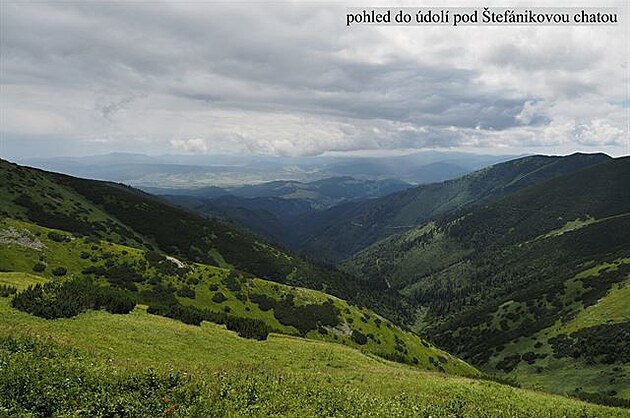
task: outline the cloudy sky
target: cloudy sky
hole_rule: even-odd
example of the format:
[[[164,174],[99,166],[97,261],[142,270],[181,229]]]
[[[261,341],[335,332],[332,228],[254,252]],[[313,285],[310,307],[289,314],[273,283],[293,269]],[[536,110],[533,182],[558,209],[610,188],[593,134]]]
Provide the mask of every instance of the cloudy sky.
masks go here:
[[[346,7],[359,4],[280,2],[245,2],[76,1],[27,3],[2,0],[0,156],[11,158],[56,155],[86,155],[117,151],[152,153],[258,153],[297,156],[318,155],[329,152],[390,152],[440,148],[502,153],[515,152],[556,153],[603,151],[615,155],[628,154],[629,99],[628,94],[629,25],[625,15],[617,26],[509,27],[434,27],[345,26]],[[510,6],[567,6],[569,2],[514,2]],[[622,0],[605,3],[623,13],[628,3]]]

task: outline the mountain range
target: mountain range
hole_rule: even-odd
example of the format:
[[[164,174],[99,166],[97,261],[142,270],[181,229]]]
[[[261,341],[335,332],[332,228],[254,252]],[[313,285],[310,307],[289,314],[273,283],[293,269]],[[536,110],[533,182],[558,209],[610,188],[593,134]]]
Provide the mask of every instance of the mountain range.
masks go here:
[[[152,156],[141,154],[119,153],[80,157],[45,157],[25,159],[19,162],[29,166],[86,178],[119,182],[139,187],[151,187],[175,189],[184,188],[201,188],[209,186],[231,187],[280,180],[306,182],[334,177],[351,177],[362,180],[378,180],[393,179],[414,184],[441,181],[459,176],[497,162],[509,160],[513,156],[501,155],[482,155],[462,152],[424,151],[409,154],[393,156],[347,156],[327,155],[311,157],[282,157],[262,155],[170,155]]]
[[[75,357],[59,348],[38,348],[26,357],[15,356],[14,329],[24,328],[80,347],[81,326],[90,343],[94,363],[109,357],[122,362],[117,350],[146,367],[164,356],[132,341],[149,325],[165,350],[174,350],[178,343],[170,321],[179,321],[181,338],[218,347],[204,335],[208,332],[220,339],[227,360],[238,363],[248,356],[261,349],[279,371],[287,373],[288,362],[278,360],[276,349],[297,350],[299,380],[316,379],[311,362],[318,362],[330,376],[319,390],[349,382],[344,362],[355,364],[356,376],[389,393],[375,374],[391,373],[390,360],[403,373],[441,372],[447,374],[452,390],[462,390],[463,415],[473,416],[502,403],[492,392],[504,394],[505,386],[487,379],[573,396],[613,406],[627,406],[630,395],[630,360],[626,353],[630,338],[630,303],[630,157],[612,158],[603,154],[575,154],[563,157],[529,156],[498,162],[458,177],[414,186],[402,180],[338,177],[309,181],[286,180],[246,185],[138,189],[115,182],[89,180],[0,161],[0,309],[8,327],[0,332],[0,360],[22,367],[49,370],[37,353],[55,349],[69,359]],[[552,405],[564,405],[565,411],[577,411],[579,404],[512,389],[516,398],[527,397],[519,413],[550,413]],[[188,355],[205,358],[196,348],[178,348],[169,359],[188,371],[201,366]],[[415,400],[430,410],[455,410],[450,399]],[[268,382],[274,372],[257,359],[251,375]],[[623,415],[623,410],[580,404],[596,415]],[[101,325],[113,330],[106,348],[97,337]],[[256,389],[271,403],[280,398],[265,384]],[[73,359],[60,364],[78,364],[89,377],[98,372]],[[69,394],[52,376],[49,385],[63,397]],[[443,387],[428,373],[427,393]],[[247,393],[248,379],[235,381],[240,393]],[[10,381],[0,375],[0,390],[9,390]],[[28,347],[43,344],[27,335]],[[256,349],[248,344],[251,339],[263,340]],[[313,358],[302,341],[313,343]],[[77,369],[62,369],[63,380]],[[298,383],[287,383],[291,391],[300,391]],[[358,397],[375,396],[368,387]],[[354,412],[366,414],[365,405]]]

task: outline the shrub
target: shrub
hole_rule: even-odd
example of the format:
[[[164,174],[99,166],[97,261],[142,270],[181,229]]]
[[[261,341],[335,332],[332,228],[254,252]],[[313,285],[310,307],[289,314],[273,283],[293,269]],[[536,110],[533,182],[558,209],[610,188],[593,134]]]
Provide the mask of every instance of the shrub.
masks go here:
[[[267,296],[263,294],[250,294],[249,297],[251,301],[257,304],[259,308],[263,311],[268,311],[274,307],[276,302],[274,299]]]
[[[493,374],[487,374],[483,373],[480,379],[492,381],[506,385],[512,386],[513,387],[520,388],[521,386],[513,377],[509,376],[505,376]]]
[[[228,330],[236,331],[238,335],[244,338],[248,338],[260,340],[266,340],[268,335],[271,330],[269,326],[263,321],[259,319],[235,317],[227,317],[226,326]]]
[[[54,231],[52,231],[47,234],[47,235],[50,240],[57,242],[64,242],[66,239],[65,235],[59,233]]]
[[[214,294],[212,298],[212,301],[216,303],[222,303],[227,300],[227,297],[222,293],[220,292],[218,292]]]
[[[0,285],[0,297],[7,297],[12,295],[16,293],[17,292],[17,288],[13,286],[7,285]]]
[[[101,287],[98,291],[97,296],[98,299],[97,304],[103,307],[107,311],[113,314],[126,314],[133,310],[136,304],[136,299],[133,294],[128,291],[121,289]]]
[[[223,281],[227,288],[233,292],[239,292],[241,289],[241,285],[235,272],[231,271],[230,273]]]
[[[225,314],[221,313],[215,313],[190,306],[184,306],[177,303],[167,304],[156,303],[149,306],[147,313],[154,314],[178,320],[186,324],[199,326],[201,322],[205,320],[217,323],[224,323],[225,319]]]
[[[32,270],[35,272],[43,272],[46,268],[46,264],[45,264],[42,262],[38,262],[33,266]]]
[[[630,399],[616,397],[610,394],[593,393],[581,391],[575,391],[572,395],[584,401],[597,404],[621,408],[630,408]]]
[[[293,299],[293,295],[290,294],[286,297],[278,301],[263,294],[249,294],[250,300],[258,305],[261,310],[267,311],[273,308],[275,317],[281,324],[292,326],[298,330],[303,335],[307,334],[309,331],[317,329],[318,325],[327,326],[336,326],[339,322],[338,313],[338,309],[331,301],[327,301],[320,305],[316,304],[309,304],[302,306],[295,306]]]
[[[219,324],[225,324],[228,329],[237,332],[240,337],[262,340],[266,339],[271,329],[264,321],[257,319],[230,316],[225,312],[214,312],[190,306],[183,306],[176,302],[171,303],[154,303],[148,306],[148,313],[167,317],[179,320],[186,324],[199,326],[203,320]]]
[[[521,360],[521,356],[520,354],[516,354],[514,355],[508,356],[503,359],[499,362],[497,363],[496,368],[500,370],[502,370],[507,373],[511,372],[513,369],[517,367]]]
[[[560,334],[554,337],[548,339],[554,352],[554,357],[559,358],[564,357],[583,358],[588,362],[594,362],[598,359],[608,364],[615,362],[627,363],[630,359],[629,351],[626,348],[630,339],[630,322],[615,324],[603,324],[579,330],[568,335],[564,334]]]
[[[140,273],[138,271],[138,267],[132,263],[127,263],[123,262],[119,264],[115,264],[110,260],[103,266],[89,266],[81,272],[86,275],[91,274],[97,277],[104,277],[112,284],[118,287],[132,291],[137,291],[136,283],[144,281],[145,277]]]
[[[155,251],[149,251],[145,253],[145,257],[148,262],[153,265],[166,260],[166,257],[160,254],[159,252]]]
[[[55,276],[56,276],[60,277],[66,275],[67,271],[68,270],[64,267],[56,267],[50,272]]]
[[[188,286],[184,286],[177,291],[177,295],[181,297],[183,297],[193,299],[195,298],[195,290]]]
[[[359,331],[355,330],[353,330],[351,335],[351,339],[356,343],[360,345],[364,345],[368,342],[368,338],[364,334]]]
[[[99,309],[103,308],[112,313],[124,314],[130,312],[135,306],[135,299],[132,294],[124,290],[100,286],[94,283],[91,279],[83,278],[78,278],[62,283],[52,282],[41,285],[30,286],[23,291],[16,294],[12,301],[12,307],[46,319],[74,317],[80,313],[92,309]]]

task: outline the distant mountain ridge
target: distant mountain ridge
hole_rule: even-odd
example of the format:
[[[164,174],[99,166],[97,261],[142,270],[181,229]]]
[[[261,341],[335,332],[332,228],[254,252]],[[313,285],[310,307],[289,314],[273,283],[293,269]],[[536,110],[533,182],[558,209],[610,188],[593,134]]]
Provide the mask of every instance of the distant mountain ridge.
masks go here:
[[[337,263],[378,240],[421,224],[433,217],[456,209],[494,198],[500,197],[540,182],[611,159],[605,154],[578,154],[563,157],[541,156],[529,156],[493,165],[459,178],[439,183],[423,185],[380,198],[358,203],[352,203],[332,208],[305,218],[296,220],[296,225],[301,224],[305,226],[298,237],[294,238],[293,244],[306,253],[328,262]]]
[[[377,180],[392,179],[415,184],[446,180],[513,157],[501,155],[482,155],[460,152],[423,151],[406,155],[369,157],[329,155],[310,157],[281,157],[269,155],[228,154],[172,155],[151,156],[142,154],[118,153],[81,157],[54,157],[25,159],[17,162],[25,165],[84,178],[122,182],[138,187],[195,188],[209,186],[232,186],[284,180],[307,182],[334,177],[351,177],[363,180]]]
[[[343,177],[333,177],[307,182],[303,182],[291,180],[279,180],[257,184],[228,187],[174,188],[141,187],[146,191],[153,194],[169,196],[189,196],[201,199],[214,199],[229,196],[243,199],[274,198],[289,200],[297,200],[306,202],[314,209],[321,209],[333,206],[344,202],[384,196],[411,187],[408,183],[393,179],[373,180],[359,180],[348,176]]]
[[[376,198],[409,188],[410,184],[393,179],[373,180],[361,180],[347,177],[334,177],[310,182],[286,181],[277,181],[265,183],[224,188],[208,187],[190,189],[142,188],[151,193],[156,194],[177,205],[208,215],[235,222],[274,242],[286,244],[286,237],[293,233],[290,219],[347,202]]]

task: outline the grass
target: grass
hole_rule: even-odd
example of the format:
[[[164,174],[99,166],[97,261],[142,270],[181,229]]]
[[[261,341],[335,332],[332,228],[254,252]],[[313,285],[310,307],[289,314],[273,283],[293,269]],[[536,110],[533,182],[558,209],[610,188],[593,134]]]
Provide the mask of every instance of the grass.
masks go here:
[[[340,324],[335,327],[327,327],[325,334],[315,329],[306,334],[306,338],[347,345],[368,353],[391,359],[397,356],[409,363],[413,362],[418,368],[471,376],[480,374],[477,370],[463,361],[441,350],[414,334],[403,330],[386,319],[367,309],[354,306],[343,300],[315,290],[288,286],[255,278],[240,281],[241,290],[232,291],[224,280],[230,273],[229,269],[199,264],[186,264],[189,270],[179,277],[171,276],[165,277],[166,281],[179,288],[185,285],[195,289],[195,298],[178,297],[180,303],[217,312],[229,310],[230,315],[264,320],[273,329],[284,334],[298,336],[299,332],[295,327],[281,324],[275,317],[273,311],[263,311],[248,298],[253,294],[263,294],[278,300],[287,295],[294,295],[295,305],[320,304],[328,300],[332,301],[339,311]],[[63,233],[67,240],[60,242],[50,239],[49,232],[60,232],[18,220],[0,220],[0,231],[11,228],[42,243],[44,248],[39,250],[15,243],[0,246],[0,270],[27,273],[32,273],[33,266],[42,260],[47,266],[46,271],[37,273],[50,280],[63,280],[50,274],[54,267],[63,266],[69,271],[65,277],[78,276],[86,267],[103,265],[109,261],[137,264],[145,261],[145,251],[119,244],[76,238],[67,233]],[[353,329],[369,337],[366,344],[360,346],[351,337]],[[227,298],[224,302],[216,303],[211,299],[219,291]],[[144,273],[148,279],[158,273],[150,266]],[[148,284],[138,283],[138,289],[148,289]]]
[[[572,393],[578,390],[600,393],[614,392],[621,398],[630,398],[630,364],[589,364],[582,359],[564,358],[555,358],[548,339],[561,334],[569,334],[590,327],[603,324],[627,322],[630,318],[630,277],[620,283],[613,285],[612,289],[595,304],[584,308],[581,302],[573,299],[582,292],[582,283],[580,279],[597,275],[605,269],[616,270],[618,265],[630,263],[629,258],[621,258],[612,262],[598,264],[583,271],[565,282],[565,299],[568,307],[578,312],[574,318],[565,322],[558,320],[551,326],[540,331],[529,337],[524,337],[507,344],[504,349],[497,353],[484,369],[489,372],[496,372],[495,365],[506,357],[520,353],[533,352],[548,356],[528,364],[523,361],[509,374],[526,387],[538,388],[563,393]],[[513,311],[519,304],[512,301],[501,306],[502,310]],[[497,319],[495,314],[494,325],[496,326]]]
[[[630,276],[624,282],[614,285],[610,291],[594,305],[585,308],[579,311],[577,316],[563,327],[565,332],[568,333],[581,329],[605,323],[617,323],[630,321]],[[630,259],[626,258],[617,261],[617,263],[602,265],[598,265],[599,269],[604,267],[608,267],[612,270],[616,270],[619,263],[630,263]]]
[[[551,231],[536,239],[543,239],[551,237],[558,236],[571,231],[584,227],[596,222],[595,218],[591,217],[587,217],[584,219],[577,219],[572,221],[568,221],[565,225],[560,228]]]
[[[450,239],[431,222],[423,226],[414,228],[406,232],[390,237],[370,246],[356,254],[342,265],[343,269],[358,276],[362,276],[384,278],[393,287],[400,288],[403,295],[408,296],[421,289],[422,285],[418,279],[425,276],[433,271],[450,268],[469,254],[470,250],[462,248],[454,241]],[[406,249],[402,252],[398,251],[401,247]]]
[[[596,219],[591,216],[587,216],[583,219],[576,219],[568,222],[561,227],[548,232],[534,239],[534,241],[540,239],[544,239],[561,235],[582,228],[586,227],[595,223],[603,222],[612,219],[623,217],[630,216],[630,213],[623,213],[612,216]]]
[[[282,335],[271,335],[267,342],[242,339],[218,325],[203,323],[201,327],[188,326],[170,319],[149,315],[141,306],[128,315],[112,315],[102,311],[84,313],[75,318],[48,321],[28,315],[10,308],[8,298],[0,301],[0,336],[15,335],[29,335],[65,350],[76,350],[81,367],[95,367],[110,374],[145,373],[149,368],[160,374],[185,374],[199,392],[183,415],[192,414],[206,415],[211,411],[221,411],[220,415],[279,416],[385,416],[482,417],[626,416],[628,411],[597,406],[564,397],[510,387],[491,382],[422,371],[361,353],[354,349],[342,345]],[[3,275],[2,280],[15,280],[16,276]],[[25,282],[34,282],[35,278],[24,276]],[[58,361],[70,361],[61,356]]]
[[[0,284],[8,285],[16,287],[18,291],[23,290],[29,286],[39,284],[43,284],[48,281],[43,277],[31,274],[15,272],[4,272],[0,274]]]

